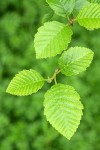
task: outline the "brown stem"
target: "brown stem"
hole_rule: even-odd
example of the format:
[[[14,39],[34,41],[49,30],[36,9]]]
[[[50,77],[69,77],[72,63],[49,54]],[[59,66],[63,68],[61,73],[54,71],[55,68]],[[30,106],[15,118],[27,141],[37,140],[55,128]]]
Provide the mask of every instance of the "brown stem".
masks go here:
[[[75,22],[75,18],[72,18],[69,22],[72,27]]]

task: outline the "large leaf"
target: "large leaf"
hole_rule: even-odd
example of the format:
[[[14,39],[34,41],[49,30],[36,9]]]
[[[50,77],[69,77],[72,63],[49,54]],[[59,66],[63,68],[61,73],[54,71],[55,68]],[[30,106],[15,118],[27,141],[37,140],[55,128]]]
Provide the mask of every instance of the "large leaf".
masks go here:
[[[38,91],[42,87],[44,83],[44,79],[43,78],[39,73],[34,70],[30,69],[31,70],[24,70],[20,72],[13,78],[8,87],[6,92],[7,92],[14,95],[21,96],[29,95]]]
[[[68,47],[68,43],[70,43],[72,34],[71,28],[66,25],[63,24],[56,21],[51,21],[53,22],[48,22],[43,25],[45,26],[40,27],[37,34],[35,35],[34,46],[35,44],[36,57],[39,58],[45,58],[55,56],[58,54],[59,54]]]
[[[72,12],[75,5],[75,0],[47,0],[47,2],[57,15],[64,17],[67,17],[70,13],[71,15],[71,11]]]
[[[82,47],[73,47],[63,53],[59,60],[59,66],[61,70],[61,73],[67,75],[65,76],[70,76],[79,74],[81,72],[85,71],[87,67],[89,67],[90,64],[93,58],[93,53],[90,49]]]
[[[91,30],[95,29],[100,28],[100,4],[94,4],[92,3],[82,9],[79,13],[76,19],[80,25],[90,30]]]
[[[81,120],[83,106],[80,101],[80,97],[78,93],[77,93],[73,87],[66,85],[60,84],[56,84],[58,85],[54,85],[50,90],[49,89],[45,95],[44,106],[44,114],[45,114],[47,119],[54,128],[64,136],[68,139],[70,139],[74,134],[80,123],[80,119]]]

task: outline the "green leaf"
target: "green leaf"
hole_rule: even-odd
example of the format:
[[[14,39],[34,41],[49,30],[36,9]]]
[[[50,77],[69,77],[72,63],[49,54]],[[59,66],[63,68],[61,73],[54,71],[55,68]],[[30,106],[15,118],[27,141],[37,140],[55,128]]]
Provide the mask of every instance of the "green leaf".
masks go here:
[[[84,7],[88,5],[90,3],[86,0],[76,0],[75,5],[75,10],[79,11]]]
[[[47,2],[57,15],[64,17],[66,17],[72,13],[70,12],[72,12],[75,5],[75,0],[46,0]]]
[[[46,2],[46,6],[43,8],[47,11],[46,12],[43,17],[42,19],[42,23],[44,23],[50,21],[54,15],[54,11],[50,8],[48,4]]]
[[[100,0],[90,0],[91,3],[100,3]]]
[[[59,60],[59,66],[61,70],[61,73],[67,76],[77,75],[78,74],[86,70],[89,65],[90,65],[93,58],[93,54],[94,54],[90,49],[82,47],[71,47],[71,48],[63,53]]]
[[[51,10],[50,12],[45,14],[42,20],[42,23],[44,23],[48,21],[50,21],[54,14],[53,10],[52,12]]]
[[[72,34],[73,34],[71,29],[67,25],[60,23],[56,21],[51,21],[53,22],[48,22],[43,25],[45,26],[43,26],[38,29],[38,33],[35,36],[34,44],[36,53],[36,57],[39,58],[45,58],[55,56],[58,54],[59,54],[68,47],[68,43],[70,43]]]
[[[39,73],[34,70],[30,69],[31,70],[24,70],[20,72],[13,78],[8,87],[6,91],[6,92],[14,95],[21,96],[31,95],[32,93],[36,93],[40,88],[41,90],[41,86],[42,87],[44,83],[44,79],[43,78]]]
[[[50,90],[49,89],[45,95],[44,106],[44,114],[45,114],[47,119],[54,128],[64,136],[68,139],[70,140],[72,136],[73,136],[79,125],[81,119],[83,106],[80,101],[80,97],[78,93],[77,93],[73,87],[66,85],[60,84],[56,84],[58,85],[54,85]]]
[[[76,22],[77,20],[79,24],[84,27],[90,30],[96,29],[100,28],[100,4],[94,4],[92,3],[82,9],[79,13],[76,19]]]

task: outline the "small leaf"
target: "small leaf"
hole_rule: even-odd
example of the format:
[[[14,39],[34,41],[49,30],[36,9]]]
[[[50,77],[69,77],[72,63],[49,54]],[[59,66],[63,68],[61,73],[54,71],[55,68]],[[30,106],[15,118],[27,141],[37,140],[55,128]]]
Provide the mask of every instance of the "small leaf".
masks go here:
[[[46,0],[47,2],[57,15],[64,17],[66,17],[72,13],[70,12],[72,12],[75,5],[75,0]]]
[[[38,29],[38,33],[35,36],[34,44],[36,53],[36,57],[39,58],[45,58],[55,56],[58,54],[59,54],[68,47],[69,42],[70,44],[72,34],[73,34],[71,29],[67,25],[60,23],[56,21],[51,21],[53,22],[46,22],[43,26]]]
[[[100,28],[100,4],[94,4],[92,3],[82,9],[79,13],[76,19],[76,22],[77,20],[79,24],[84,27],[90,30],[96,29]]]
[[[50,90],[49,89],[45,95],[44,106],[44,114],[45,114],[47,119],[54,128],[60,133],[68,139],[70,140],[72,136],[73,136],[77,129],[80,123],[80,119],[81,120],[83,106],[80,100],[80,96],[79,95],[75,90],[73,87],[66,85],[60,84],[56,84],[58,85],[54,85]]]
[[[13,78],[8,87],[6,91],[6,92],[14,95],[21,96],[31,95],[32,93],[36,93],[40,88],[41,90],[41,86],[42,87],[44,83],[44,79],[43,78],[39,73],[34,70],[30,69],[31,70],[24,70],[20,72]]]
[[[46,5],[44,9],[46,10],[46,12],[43,17],[42,20],[43,25],[44,23],[50,21],[52,18],[54,14],[54,11],[50,8],[48,4],[46,2],[47,7]]]
[[[50,21],[54,14],[54,12],[52,11],[48,12],[50,13],[45,14],[42,20],[42,23],[44,23],[48,21]]]
[[[93,54],[94,54],[90,49],[82,47],[71,47],[71,48],[63,53],[59,60],[59,66],[61,70],[61,73],[67,76],[77,75],[78,74],[86,70],[87,66],[88,68],[93,58]]]

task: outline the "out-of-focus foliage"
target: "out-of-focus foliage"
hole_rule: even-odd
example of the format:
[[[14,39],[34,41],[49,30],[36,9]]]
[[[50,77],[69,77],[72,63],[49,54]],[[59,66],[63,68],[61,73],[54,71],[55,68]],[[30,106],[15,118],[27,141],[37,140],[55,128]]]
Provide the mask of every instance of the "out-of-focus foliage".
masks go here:
[[[77,77],[66,77],[62,75],[57,76],[58,81],[69,84],[74,86],[76,90],[80,93],[82,102],[84,105],[84,114],[79,128],[76,133],[73,137],[71,141],[67,141],[66,138],[62,137],[57,131],[50,126],[45,117],[43,113],[43,106],[44,94],[50,86],[49,84],[45,84],[43,89],[36,94],[26,97],[18,97],[10,95],[5,93],[7,86],[13,76],[17,73],[23,69],[28,69],[32,68],[38,71],[46,78],[52,75],[57,65],[59,56],[53,58],[38,60],[36,60],[33,43],[34,35],[41,24],[44,13],[48,13],[47,8],[45,5],[45,0],[0,0],[0,150],[73,150],[77,149],[82,150],[100,150],[100,30],[88,31],[77,24],[74,25],[73,30],[74,34],[70,46],[85,46],[93,50],[95,55],[94,60],[91,66],[88,70]],[[59,20],[58,16],[54,16],[55,20]],[[65,22],[67,20],[60,20]]]

